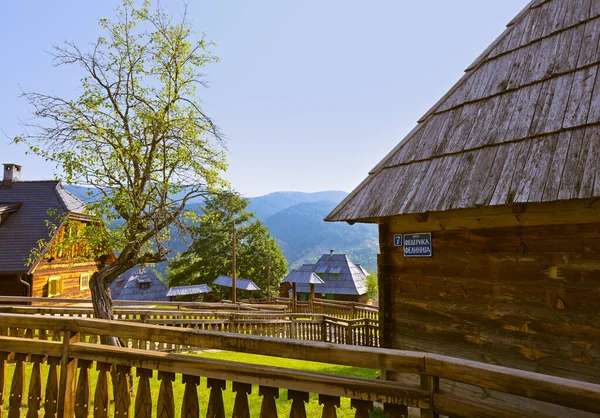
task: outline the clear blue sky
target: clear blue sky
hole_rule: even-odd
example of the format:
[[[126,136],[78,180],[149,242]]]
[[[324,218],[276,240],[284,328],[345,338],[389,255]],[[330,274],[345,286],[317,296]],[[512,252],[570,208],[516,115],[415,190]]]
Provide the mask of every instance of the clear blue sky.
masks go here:
[[[214,51],[222,61],[206,70],[213,87],[200,91],[205,111],[215,119],[228,139],[230,169],[226,175],[236,189],[249,197],[277,191],[353,190],[375,164],[413,128],[417,120],[458,80],[463,71],[504,28],[529,0],[437,0],[429,1],[385,0],[255,0],[201,1],[189,1],[189,12],[195,28],[217,43]],[[2,7],[3,21],[0,28],[0,127],[10,138],[22,132],[19,121],[30,117],[30,108],[18,96],[21,89],[70,96],[76,95],[79,76],[71,70],[52,67],[48,52],[53,45],[70,39],[83,46],[98,37],[97,19],[111,16],[118,0],[87,1],[75,0],[24,0],[5,2]],[[35,157],[25,155],[26,148],[13,145],[3,134],[0,138],[0,162],[22,163],[24,179],[52,178],[56,168]],[[164,0],[160,3],[174,14],[182,9],[181,0]]]

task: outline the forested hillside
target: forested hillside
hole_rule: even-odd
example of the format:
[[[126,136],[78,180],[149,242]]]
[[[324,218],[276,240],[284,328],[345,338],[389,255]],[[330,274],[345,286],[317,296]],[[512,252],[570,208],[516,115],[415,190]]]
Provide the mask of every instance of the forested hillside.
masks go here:
[[[316,261],[322,254],[327,253],[332,249],[336,252],[348,254],[353,262],[361,264],[369,270],[376,269],[376,255],[378,251],[377,229],[375,225],[356,224],[352,226],[345,223],[327,223],[322,220],[348,193],[341,191],[325,191],[313,193],[291,192],[277,192],[262,196],[250,198],[248,210],[255,213],[258,219],[262,220],[276,239],[291,268]],[[190,244],[189,240],[174,235],[170,246],[178,253],[185,251]],[[68,190],[84,201],[90,200],[85,194],[88,188],[69,185]],[[197,211],[201,210],[203,202],[195,202],[187,206],[192,210]],[[155,268],[162,274],[166,269],[166,263],[162,263]]]

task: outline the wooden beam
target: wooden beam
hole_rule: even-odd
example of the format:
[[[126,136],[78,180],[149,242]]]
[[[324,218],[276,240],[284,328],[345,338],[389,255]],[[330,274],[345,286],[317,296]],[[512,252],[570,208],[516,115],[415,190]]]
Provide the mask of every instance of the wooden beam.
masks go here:
[[[570,407],[600,414],[600,385],[567,379],[477,362],[429,354],[425,355],[425,374],[433,375],[443,379],[448,379],[476,386],[511,394]]]
[[[598,222],[600,218],[600,200],[586,199],[580,200],[546,203],[527,203],[525,211],[516,218],[513,210],[522,211],[522,205],[487,207],[475,209],[468,209],[452,210],[444,212],[429,212],[426,222],[418,222],[414,214],[393,216],[380,219],[380,222],[389,222],[391,233],[411,233],[417,231],[434,231],[456,229],[473,229],[512,226],[527,226],[590,223]]]

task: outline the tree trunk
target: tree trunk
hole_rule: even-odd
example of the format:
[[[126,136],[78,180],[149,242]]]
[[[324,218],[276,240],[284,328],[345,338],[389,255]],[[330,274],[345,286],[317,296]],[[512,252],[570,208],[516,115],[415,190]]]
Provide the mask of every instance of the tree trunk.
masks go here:
[[[134,266],[129,267],[117,259],[116,261],[103,267],[98,271],[93,274],[90,280],[90,288],[95,318],[106,320],[113,320],[113,301],[110,292],[110,285],[118,276]],[[101,342],[106,345],[110,345],[119,347],[123,347],[124,343],[120,338],[111,336],[101,336]]]

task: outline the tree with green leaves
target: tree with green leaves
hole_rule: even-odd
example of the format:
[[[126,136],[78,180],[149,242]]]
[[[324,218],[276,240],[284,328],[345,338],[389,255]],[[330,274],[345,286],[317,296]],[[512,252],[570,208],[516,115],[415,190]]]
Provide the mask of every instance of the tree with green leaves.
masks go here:
[[[170,253],[169,236],[174,227],[185,231],[186,202],[221,190],[225,183],[220,177],[226,166],[220,131],[205,113],[197,96],[197,87],[206,85],[201,70],[218,59],[210,52],[211,43],[196,37],[185,15],[175,22],[160,8],[152,9],[149,0],[136,7],[133,0],[124,0],[114,19],[100,19],[100,25],[104,33],[88,48],[82,49],[74,43],[68,42],[54,48],[54,63],[59,66],[68,65],[78,66],[82,73],[79,97],[69,98],[39,93],[22,93],[33,108],[37,121],[26,126],[28,133],[16,138],[15,142],[26,142],[34,153],[56,164],[61,170],[60,178],[68,184],[87,184],[98,194],[90,199],[87,210],[97,219],[80,233],[88,244],[91,257],[105,254],[108,247],[118,255],[115,261],[106,265],[93,275],[90,282],[95,314],[98,318],[111,319],[113,305],[108,286],[121,274],[136,265],[156,263],[165,260]],[[118,344],[116,340],[105,339],[107,343]],[[117,219],[111,230],[106,226]]]
[[[235,228],[236,276],[252,280],[262,289],[261,296],[276,294],[281,280],[287,273],[287,263],[276,242],[262,222],[255,218],[254,214],[246,211],[249,201],[234,193],[222,193],[208,198],[198,218],[197,224],[190,228],[193,240],[189,248],[170,263],[167,273],[167,280],[170,286],[187,285],[203,283],[210,285],[221,274],[231,276],[233,272],[234,226]]]
[[[367,296],[368,301],[378,298],[378,278],[377,273],[373,271],[369,271],[369,272],[366,278]]]

